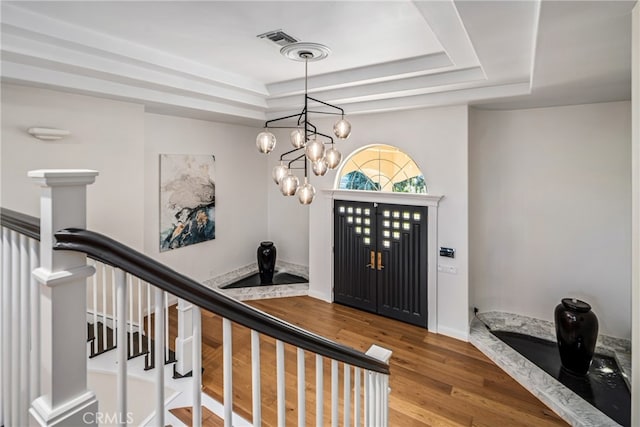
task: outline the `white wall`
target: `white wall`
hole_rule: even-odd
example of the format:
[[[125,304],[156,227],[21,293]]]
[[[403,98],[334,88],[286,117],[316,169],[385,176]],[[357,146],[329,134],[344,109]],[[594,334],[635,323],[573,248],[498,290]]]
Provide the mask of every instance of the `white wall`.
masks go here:
[[[145,132],[144,157],[145,183],[144,206],[144,247],[145,253],[199,281],[213,277],[245,265],[256,262],[256,251],[260,241],[268,238],[267,225],[266,162],[255,149],[256,128],[145,113],[144,126]],[[215,239],[187,247],[164,252],[159,252],[159,156],[161,154],[215,154],[216,207],[215,212]]]
[[[589,302],[600,321],[600,332],[630,339],[631,318],[630,291],[631,135],[630,102],[609,103],[512,111],[471,110],[469,151],[470,213],[470,277],[471,303],[483,311],[498,310],[552,320],[554,308],[563,297],[576,297]]]
[[[93,168],[100,172],[95,184],[88,187],[88,227],[113,237],[169,265],[180,272],[197,280],[204,280],[254,262],[259,241],[269,238],[267,228],[266,161],[255,149],[256,128],[149,114],[140,105],[17,85],[2,85],[1,206],[39,217],[39,189],[26,176],[28,170],[43,168]],[[212,154],[216,155],[216,240],[206,242],[160,254],[158,249],[159,219],[159,153]],[[26,130],[33,126],[63,128],[71,131],[72,135],[58,142],[43,142],[27,134]]]
[[[87,227],[112,236],[137,249],[142,249],[144,216],[143,217],[144,170],[142,166],[143,152],[143,107],[139,105],[65,93],[56,91],[2,84],[2,149],[1,154],[2,206],[39,217],[39,201],[40,189],[27,178],[27,172],[32,169],[71,168],[95,169],[101,173],[87,190],[88,211],[87,216]],[[59,141],[45,142],[31,136],[26,132],[29,127],[52,127],[71,130],[71,135]]]
[[[468,228],[467,131],[468,115],[466,106],[455,106],[376,114],[360,115],[348,117],[352,125],[352,134],[348,140],[339,142],[337,146],[344,158],[360,147],[376,143],[389,144],[400,148],[413,158],[424,173],[429,194],[445,195],[439,206],[438,245],[456,248],[456,259],[440,262],[457,267],[458,274],[438,273],[438,332],[463,339],[468,337]],[[326,300],[332,300],[332,253],[323,249],[331,239],[331,201],[320,193],[311,206],[310,219],[310,294]],[[336,171],[332,171],[323,177],[312,180],[318,190],[333,188]],[[324,119],[313,123],[320,129],[331,130],[333,121]]]

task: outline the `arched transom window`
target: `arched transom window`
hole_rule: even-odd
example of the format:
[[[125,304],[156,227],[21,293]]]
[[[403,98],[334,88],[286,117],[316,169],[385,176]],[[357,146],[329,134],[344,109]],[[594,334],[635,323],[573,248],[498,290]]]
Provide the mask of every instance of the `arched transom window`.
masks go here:
[[[338,188],[340,189],[427,194],[427,189],[423,174],[414,161],[406,154],[397,148],[392,146],[379,144],[365,147],[355,152],[344,162],[339,175]]]

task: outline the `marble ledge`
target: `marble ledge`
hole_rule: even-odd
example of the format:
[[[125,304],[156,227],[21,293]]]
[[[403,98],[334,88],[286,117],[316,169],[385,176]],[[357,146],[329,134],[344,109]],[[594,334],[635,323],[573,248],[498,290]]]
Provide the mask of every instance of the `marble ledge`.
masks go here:
[[[258,272],[257,265],[251,264],[210,279],[203,282],[205,286],[241,301],[261,299],[276,298],[308,295],[308,283],[289,284],[281,285],[269,285],[230,289],[222,289],[222,287],[235,282]],[[308,267],[282,261],[276,261],[276,270],[279,272],[286,272],[303,277],[308,280]]]
[[[499,312],[478,313],[480,320],[493,330],[497,330],[522,333],[531,336],[554,342],[556,342],[555,327],[554,322],[511,313]],[[631,342],[632,341],[600,334],[597,341],[595,352],[612,357],[616,360],[628,387],[630,388],[631,370]]]
[[[616,422],[601,412],[523,356],[489,332],[487,326],[495,330],[518,332],[555,342],[555,328],[552,322],[527,317],[514,314],[498,312],[480,313],[471,323],[469,341],[507,373],[565,420],[573,426],[584,427],[597,427],[620,426]],[[599,337],[596,351],[605,354],[614,355],[624,373],[630,376],[630,346],[626,340],[608,337]],[[623,365],[628,365],[628,370],[624,371]]]

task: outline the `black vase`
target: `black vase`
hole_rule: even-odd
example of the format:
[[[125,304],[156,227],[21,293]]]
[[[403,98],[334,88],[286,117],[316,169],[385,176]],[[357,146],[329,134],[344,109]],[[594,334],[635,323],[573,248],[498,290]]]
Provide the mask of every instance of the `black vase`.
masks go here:
[[[270,284],[272,283],[276,260],[276,248],[272,242],[263,240],[257,250],[257,260],[261,284]]]
[[[564,297],[555,309],[555,324],[558,348],[560,353],[562,367],[569,372],[576,375],[584,375],[588,372],[594,352],[598,333],[598,320],[596,316],[591,310],[591,306],[583,301]]]

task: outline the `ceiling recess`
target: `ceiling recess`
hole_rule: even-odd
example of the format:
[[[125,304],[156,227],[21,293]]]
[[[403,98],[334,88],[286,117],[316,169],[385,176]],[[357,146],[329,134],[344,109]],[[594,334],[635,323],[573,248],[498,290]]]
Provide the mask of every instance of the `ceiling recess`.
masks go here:
[[[295,43],[299,41],[298,39],[286,33],[280,29],[274,30],[256,36],[261,39],[268,40],[276,44],[281,47],[283,47],[292,43]]]

